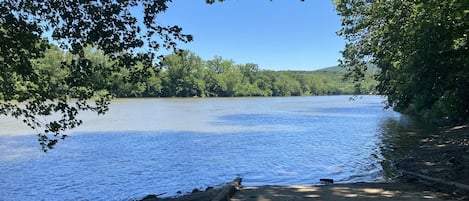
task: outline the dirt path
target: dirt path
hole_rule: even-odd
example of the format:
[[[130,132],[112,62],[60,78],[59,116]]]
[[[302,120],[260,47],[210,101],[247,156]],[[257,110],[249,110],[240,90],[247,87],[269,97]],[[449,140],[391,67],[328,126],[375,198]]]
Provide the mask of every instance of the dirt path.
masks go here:
[[[363,201],[386,200],[412,201],[427,200],[437,201],[446,200],[452,200],[447,194],[431,191],[426,190],[411,184],[399,183],[356,183],[354,184],[340,184],[320,186],[272,186],[250,187],[245,187],[231,198],[231,201],[306,201],[304,200],[340,201],[344,200],[351,201],[358,200]]]
[[[408,183],[354,183],[350,184],[340,184],[316,186],[273,186],[243,187],[231,197],[230,201],[304,201],[308,200],[317,201],[376,201],[381,200],[404,201],[444,201],[461,200],[453,197],[445,193],[438,192],[424,187]],[[193,193],[177,198],[160,199],[155,197],[148,197],[143,201],[226,201],[231,193],[231,191],[223,193],[223,189],[213,189],[208,191]]]

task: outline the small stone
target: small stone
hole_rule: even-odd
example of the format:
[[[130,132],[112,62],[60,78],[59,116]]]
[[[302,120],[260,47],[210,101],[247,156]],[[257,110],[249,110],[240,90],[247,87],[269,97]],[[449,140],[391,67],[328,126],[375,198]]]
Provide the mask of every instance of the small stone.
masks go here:
[[[458,162],[453,155],[448,161],[450,163],[454,165],[455,164]]]

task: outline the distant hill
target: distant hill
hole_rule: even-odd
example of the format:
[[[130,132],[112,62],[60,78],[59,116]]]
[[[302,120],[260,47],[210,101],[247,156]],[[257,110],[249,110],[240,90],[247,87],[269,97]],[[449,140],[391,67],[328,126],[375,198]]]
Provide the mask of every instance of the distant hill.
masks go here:
[[[346,70],[340,67],[336,66],[331,66],[333,67],[320,68],[322,69],[314,70],[281,70],[277,72],[290,72],[301,73],[308,74],[312,73],[327,74],[333,73],[334,74],[341,73],[345,73],[346,71]]]
[[[333,67],[328,67],[316,70],[313,72],[328,73],[346,73],[346,71],[345,69],[338,66],[331,66]],[[366,66],[368,67],[368,72],[373,73],[378,71],[378,68],[374,65],[370,64]]]
[[[333,67],[328,67],[316,70],[313,72],[328,73],[345,73],[346,71],[346,70],[338,66],[331,66]]]

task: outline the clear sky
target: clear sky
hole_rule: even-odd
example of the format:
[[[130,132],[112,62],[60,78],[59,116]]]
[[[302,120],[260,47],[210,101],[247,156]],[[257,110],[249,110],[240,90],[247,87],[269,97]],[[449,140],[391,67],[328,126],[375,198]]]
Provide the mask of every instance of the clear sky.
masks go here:
[[[211,5],[206,4],[204,0],[174,0],[169,6],[167,12],[158,16],[157,22],[163,25],[180,25],[185,33],[194,35],[194,41],[188,44],[181,43],[179,48],[188,49],[205,60],[213,59],[216,54],[226,59],[231,59],[239,64],[250,63],[258,64],[261,69],[278,70],[312,70],[337,65],[341,56],[339,52],[344,48],[345,40],[334,33],[340,29],[340,17],[336,14],[331,0],[307,0],[303,3],[299,0],[229,0]]]

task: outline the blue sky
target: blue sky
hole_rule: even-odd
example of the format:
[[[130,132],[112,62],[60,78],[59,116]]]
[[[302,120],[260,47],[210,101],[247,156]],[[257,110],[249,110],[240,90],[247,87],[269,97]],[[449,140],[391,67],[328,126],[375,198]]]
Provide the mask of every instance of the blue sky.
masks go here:
[[[162,25],[180,25],[186,33],[194,35],[194,41],[188,44],[180,44],[179,48],[190,50],[205,60],[212,59],[216,54],[226,59],[231,59],[237,63],[257,63],[261,69],[280,70],[312,70],[337,65],[337,61],[341,56],[339,52],[344,48],[345,40],[334,33],[340,29],[340,19],[335,12],[331,0],[311,0],[303,2],[299,0],[228,0],[224,3],[206,4],[204,0],[174,0],[169,6],[168,10],[157,18],[158,23]]]

